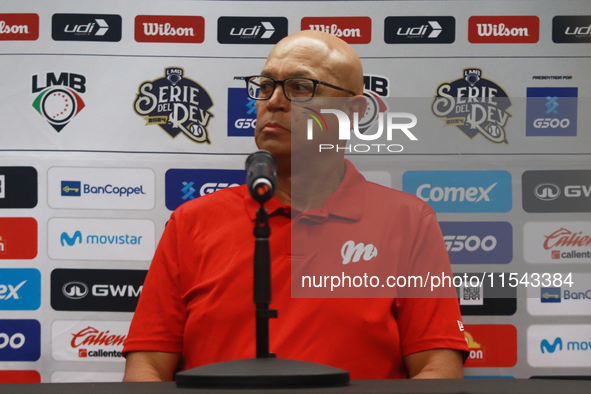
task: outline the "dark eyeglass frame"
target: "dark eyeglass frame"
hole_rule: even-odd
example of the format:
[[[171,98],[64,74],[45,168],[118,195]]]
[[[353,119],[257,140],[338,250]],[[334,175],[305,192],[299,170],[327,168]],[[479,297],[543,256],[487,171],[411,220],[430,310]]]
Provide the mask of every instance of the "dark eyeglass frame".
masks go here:
[[[358,95],[354,92],[319,80],[305,77],[291,77],[284,80],[277,80],[271,77],[262,75],[253,75],[255,76],[237,77],[233,79],[242,79],[246,82],[247,92],[252,99],[261,101],[270,99],[273,95],[277,85],[281,85],[284,95],[289,101],[292,101],[292,98],[288,97],[285,87],[285,83],[290,80],[294,80],[298,79],[311,81],[313,84],[312,96],[308,97],[303,97],[302,96],[303,100],[297,99],[293,101],[299,102],[303,102],[310,101],[313,97],[314,99],[317,86],[320,85],[326,86],[331,88],[349,93],[353,95]],[[273,90],[269,96],[264,98],[258,97],[259,98],[252,97],[248,91],[249,83],[252,78],[266,78],[273,81],[274,85]]]

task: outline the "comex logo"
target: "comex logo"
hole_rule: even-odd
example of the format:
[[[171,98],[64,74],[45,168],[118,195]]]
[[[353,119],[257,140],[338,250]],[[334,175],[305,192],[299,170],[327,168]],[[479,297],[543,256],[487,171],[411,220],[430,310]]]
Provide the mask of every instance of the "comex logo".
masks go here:
[[[461,201],[478,202],[482,200],[490,202],[489,194],[497,184],[499,182],[496,182],[487,188],[481,187],[468,187],[467,189],[463,187],[431,187],[431,184],[422,184],[417,188],[416,195],[425,202],[432,201],[436,202],[439,201]],[[430,190],[428,196],[423,196],[423,190]]]
[[[68,298],[76,300],[84,298],[88,293],[88,289],[87,285],[81,282],[68,282],[62,287],[62,291],[64,295]]]
[[[307,139],[312,141],[313,137],[314,120],[320,127],[321,131],[328,130],[327,122],[321,114],[328,113],[336,115],[338,120],[339,128],[339,140],[351,140],[350,120],[349,117],[345,112],[335,109],[320,109],[320,113],[308,107],[303,107],[313,113],[303,111],[303,113],[311,117],[307,122]],[[417,141],[417,138],[411,133],[409,129],[417,125],[417,117],[410,113],[387,113],[386,130],[388,142],[392,140],[394,130],[400,130],[412,141]],[[403,146],[399,144],[360,144],[354,144],[347,146],[342,146],[330,144],[319,144],[319,152],[326,150],[345,151],[350,152],[365,153],[376,150],[378,153],[383,146],[390,152],[402,152]],[[379,139],[382,135],[384,131],[384,119],[385,113],[379,113],[378,129],[374,135],[366,135],[359,131],[359,113],[354,112],[353,117],[353,131],[356,138],[366,141],[371,141]],[[393,119],[405,118],[411,121],[408,123],[395,123]]]
[[[550,183],[543,183],[545,184],[540,184],[535,187],[534,192],[535,196],[539,199],[543,201],[551,201],[557,199],[561,193],[561,189],[557,185]]]
[[[0,300],[19,299],[18,292],[17,294],[18,290],[28,281],[25,280],[18,284],[17,286],[0,284]]]
[[[377,256],[378,252],[377,248],[372,244],[365,245],[362,243],[355,244],[355,241],[350,240],[345,242],[341,249],[341,255],[343,259],[342,265],[348,264],[351,262],[355,263],[359,261],[363,257],[363,261],[368,261]]]

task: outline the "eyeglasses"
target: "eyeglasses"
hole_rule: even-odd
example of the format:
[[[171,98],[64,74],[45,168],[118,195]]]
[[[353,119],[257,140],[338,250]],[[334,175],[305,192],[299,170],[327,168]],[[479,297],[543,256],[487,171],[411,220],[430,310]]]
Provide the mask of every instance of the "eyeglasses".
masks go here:
[[[285,96],[288,100],[298,102],[305,102],[310,100],[314,97],[317,86],[322,85],[338,90],[347,92],[353,95],[357,94],[352,91],[314,79],[298,77],[294,77],[283,80],[276,80],[272,78],[264,76],[251,76],[249,77],[238,77],[246,81],[247,91],[250,98],[257,100],[268,100],[272,95],[277,85],[281,85]]]

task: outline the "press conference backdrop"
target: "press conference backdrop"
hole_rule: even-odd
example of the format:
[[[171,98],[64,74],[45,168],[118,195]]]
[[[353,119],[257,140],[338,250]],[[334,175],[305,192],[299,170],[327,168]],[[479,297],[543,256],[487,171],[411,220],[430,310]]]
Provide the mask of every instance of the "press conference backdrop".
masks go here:
[[[377,114],[388,97],[424,98],[426,115],[418,117],[418,145],[404,143],[406,149],[390,158],[392,165],[365,175],[377,182],[418,195],[437,211],[455,273],[507,272],[529,273],[574,274],[572,288],[553,278],[534,287],[525,283],[459,288],[466,338],[471,351],[464,374],[474,377],[526,378],[543,375],[591,376],[591,119],[591,4],[587,1],[453,1],[297,2],[145,1],[3,0],[0,15],[0,229],[0,381],[113,381],[121,379],[125,362],[120,353],[150,261],[171,212],[182,203],[244,182],[243,164],[247,154],[257,149],[252,139],[257,111],[237,76],[258,74],[273,44],[286,35],[305,29],[323,30],[352,44],[363,60],[366,92]],[[432,104],[438,99],[450,108],[445,113]],[[501,103],[491,96],[510,98]]]

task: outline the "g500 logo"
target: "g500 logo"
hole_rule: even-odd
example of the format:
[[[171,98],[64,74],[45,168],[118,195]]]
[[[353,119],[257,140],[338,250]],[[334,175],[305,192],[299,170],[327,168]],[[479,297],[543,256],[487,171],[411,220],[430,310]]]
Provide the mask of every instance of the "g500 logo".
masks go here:
[[[184,77],[184,70],[180,68],[166,68],[164,77],[151,81],[147,81],[141,84],[134,103],[134,111],[146,120],[146,125],[157,124],[173,138],[182,132],[193,141],[199,143],[211,143],[208,135],[207,126],[213,115],[209,110],[213,105],[211,98],[206,90],[196,82]]]
[[[417,125],[417,117],[410,113],[396,112],[390,113],[380,112],[378,116],[378,129],[374,134],[368,135],[364,134],[364,130],[360,131],[359,120],[359,113],[353,112],[353,131],[355,138],[365,141],[375,141],[382,137],[385,127],[387,140],[392,142],[394,130],[401,130],[411,141],[417,141],[417,138],[411,133],[409,129]],[[313,140],[313,135],[314,121],[320,128],[321,132],[329,131],[328,125],[322,114],[329,113],[337,116],[339,128],[338,137],[339,140],[351,140],[351,121],[349,117],[345,112],[335,109],[320,109],[320,112],[308,107],[304,107],[303,113],[311,117],[307,122],[307,140]],[[399,144],[351,144],[348,146],[343,146],[321,143],[319,146],[319,152],[326,150],[344,151],[360,153],[377,152],[402,152],[403,146]],[[411,121],[407,123],[395,123],[394,119],[399,119],[404,118]]]
[[[435,98],[432,104],[432,111],[434,115],[442,119],[446,126],[456,126],[471,139],[479,133],[493,143],[508,143],[505,129],[510,115],[506,110],[512,105],[505,91],[497,84],[482,77],[482,70],[474,68],[475,69],[464,69],[464,78],[441,84],[437,89]]]

